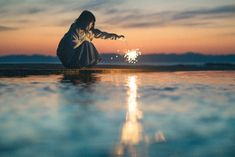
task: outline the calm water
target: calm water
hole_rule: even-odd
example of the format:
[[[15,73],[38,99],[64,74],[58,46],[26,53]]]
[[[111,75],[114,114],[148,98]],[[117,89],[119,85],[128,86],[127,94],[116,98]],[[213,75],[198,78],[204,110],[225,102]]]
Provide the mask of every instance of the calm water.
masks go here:
[[[92,156],[103,157],[109,156],[156,157],[235,157],[235,72],[190,72],[160,73],[156,72],[150,73],[115,73],[111,73],[37,76],[33,76],[14,78],[0,78],[0,157],[14,156],[21,157],[50,157],[54,156],[61,157],[88,157]]]

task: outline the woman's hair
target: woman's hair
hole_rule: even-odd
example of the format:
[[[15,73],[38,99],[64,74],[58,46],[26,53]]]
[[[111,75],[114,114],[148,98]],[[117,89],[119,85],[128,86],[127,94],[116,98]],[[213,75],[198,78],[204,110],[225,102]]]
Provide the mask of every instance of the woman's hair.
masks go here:
[[[89,11],[86,10],[85,9],[75,21],[75,23],[77,26],[78,27],[84,30],[86,30],[89,24],[92,22],[94,23],[93,26],[92,30],[94,27],[94,25],[96,20],[94,14]]]

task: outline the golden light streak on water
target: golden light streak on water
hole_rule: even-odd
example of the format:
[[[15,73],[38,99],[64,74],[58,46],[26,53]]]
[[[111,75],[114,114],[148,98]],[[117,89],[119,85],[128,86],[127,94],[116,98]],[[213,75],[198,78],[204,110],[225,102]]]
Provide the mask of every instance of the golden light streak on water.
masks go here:
[[[146,144],[154,143],[159,142],[166,142],[165,134],[161,131],[155,131],[157,132],[153,136],[149,136],[144,134],[144,129],[140,120],[143,118],[143,114],[141,110],[140,109],[140,103],[137,98],[138,98],[138,90],[137,77],[138,76],[134,75],[128,77],[127,86],[128,86],[127,97],[127,107],[126,118],[121,130],[120,141],[115,150],[115,153],[119,156],[131,156],[129,157],[145,156],[146,150],[143,146]],[[141,151],[143,152],[139,152],[139,149],[143,150]]]
[[[142,114],[140,110],[139,109],[137,101],[137,91],[136,76],[131,76],[129,77],[128,78],[128,85],[129,89],[128,94],[128,104],[126,117],[126,121],[123,126],[122,130],[121,141],[123,144],[132,145],[138,144],[142,139],[142,134],[141,136],[142,131],[142,127],[139,121],[142,117]]]
[[[129,50],[129,48],[125,53],[124,57],[127,61],[128,62],[133,64],[138,62],[137,57],[142,54],[141,53],[139,50],[140,49],[133,49]]]
[[[137,156],[136,149],[135,151],[135,146],[139,144],[143,139],[142,131],[143,133],[142,124],[141,125],[140,120],[142,117],[142,113],[139,108],[139,105],[137,99],[137,93],[138,87],[136,81],[137,76],[129,76],[128,79],[128,86],[129,88],[128,93],[127,108],[126,119],[123,125],[121,132],[121,136],[120,143],[116,149],[116,154],[121,155],[125,155],[123,154],[127,153],[125,148],[128,148],[130,156]]]

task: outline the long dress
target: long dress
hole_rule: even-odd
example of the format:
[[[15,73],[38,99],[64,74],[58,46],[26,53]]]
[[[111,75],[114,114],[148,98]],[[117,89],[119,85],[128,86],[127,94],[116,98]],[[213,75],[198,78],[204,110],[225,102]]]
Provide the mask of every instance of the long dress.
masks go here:
[[[94,29],[91,31],[85,31],[78,27],[77,27],[75,23],[73,23],[68,31],[63,37],[60,42],[57,49],[57,55],[60,60],[65,67],[68,68],[79,68],[92,66],[97,64],[100,59],[100,57],[97,50],[91,41],[94,38],[110,39],[114,40],[118,38],[118,35],[111,33],[103,32],[98,29]]]

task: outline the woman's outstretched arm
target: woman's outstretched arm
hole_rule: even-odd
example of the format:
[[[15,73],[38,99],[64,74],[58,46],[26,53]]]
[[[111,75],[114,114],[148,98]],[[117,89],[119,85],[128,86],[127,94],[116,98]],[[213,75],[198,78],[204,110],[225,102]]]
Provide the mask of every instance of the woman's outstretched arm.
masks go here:
[[[94,35],[95,38],[107,39],[116,40],[121,38],[125,38],[124,37],[123,35],[119,35],[112,33],[102,32],[101,30],[97,29],[93,29],[93,31],[92,31]]]

